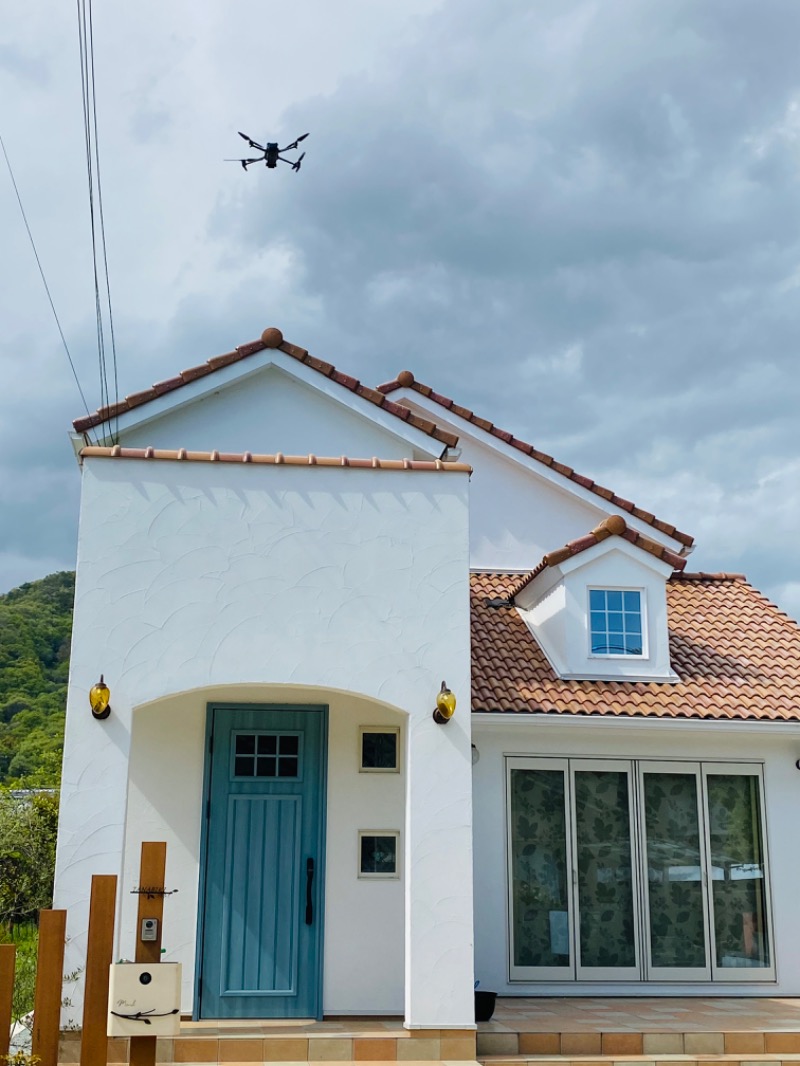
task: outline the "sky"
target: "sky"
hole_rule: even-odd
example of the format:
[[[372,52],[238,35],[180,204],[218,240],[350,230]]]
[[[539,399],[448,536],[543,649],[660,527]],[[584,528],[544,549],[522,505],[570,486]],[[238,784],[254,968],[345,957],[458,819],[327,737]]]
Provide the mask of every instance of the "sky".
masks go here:
[[[800,370],[797,358],[800,316],[800,5],[794,0],[293,0],[140,0],[135,4],[98,4],[93,17],[102,181],[121,396],[279,327],[287,339],[373,386],[402,369],[696,537],[690,569],[740,571],[791,615],[800,618]],[[67,432],[84,409],[58,337],[8,177],[0,163],[0,592],[75,564],[79,477]],[[0,0],[0,128],[89,408],[100,403],[75,5],[47,0],[31,6]],[[283,143],[310,131],[302,172],[243,170],[224,158],[242,154],[236,130]]]

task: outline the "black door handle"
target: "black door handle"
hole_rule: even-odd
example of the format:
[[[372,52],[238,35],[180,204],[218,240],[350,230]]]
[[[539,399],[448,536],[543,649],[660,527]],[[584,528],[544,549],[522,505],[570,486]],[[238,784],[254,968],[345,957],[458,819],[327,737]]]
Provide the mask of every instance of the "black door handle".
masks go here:
[[[306,901],[305,924],[310,925],[313,923],[313,891],[314,869],[314,858],[308,858],[306,864]]]

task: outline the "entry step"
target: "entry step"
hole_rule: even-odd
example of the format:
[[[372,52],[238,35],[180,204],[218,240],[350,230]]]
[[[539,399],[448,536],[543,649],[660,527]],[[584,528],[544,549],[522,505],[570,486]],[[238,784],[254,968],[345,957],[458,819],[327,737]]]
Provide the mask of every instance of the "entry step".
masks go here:
[[[694,1055],[660,1054],[651,1056],[633,1055],[557,1056],[553,1055],[497,1056],[486,1056],[478,1054],[479,1062],[484,1066],[708,1066],[713,1063],[722,1066],[780,1066],[784,1064],[800,1064],[800,1054],[725,1055],[701,1054]]]
[[[765,1060],[771,1062],[800,1058],[800,1031],[672,1031],[652,1032],[620,1031],[545,1032],[490,1031],[479,1029],[477,1037],[477,1058],[495,1061],[539,1061],[608,1060],[647,1062],[685,1057],[690,1061],[723,1058],[736,1062]]]

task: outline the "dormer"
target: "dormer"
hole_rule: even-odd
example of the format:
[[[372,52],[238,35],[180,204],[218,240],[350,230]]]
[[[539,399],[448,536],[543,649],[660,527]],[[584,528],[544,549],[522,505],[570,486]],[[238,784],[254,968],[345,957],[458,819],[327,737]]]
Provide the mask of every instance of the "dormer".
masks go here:
[[[617,514],[604,520],[592,532],[545,556],[540,565],[516,587],[512,600],[558,676],[563,679],[669,683],[680,680],[670,665],[665,583],[674,571],[683,569],[687,560],[629,528],[623,518]]]

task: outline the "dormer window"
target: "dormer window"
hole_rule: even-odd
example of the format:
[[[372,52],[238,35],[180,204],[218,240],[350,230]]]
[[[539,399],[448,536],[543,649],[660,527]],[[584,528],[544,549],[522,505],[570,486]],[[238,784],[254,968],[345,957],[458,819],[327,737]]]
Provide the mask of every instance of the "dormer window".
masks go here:
[[[642,594],[641,590],[602,588],[591,588],[589,592],[590,626],[590,651],[592,656],[643,656],[645,652],[643,637],[643,611]]]

